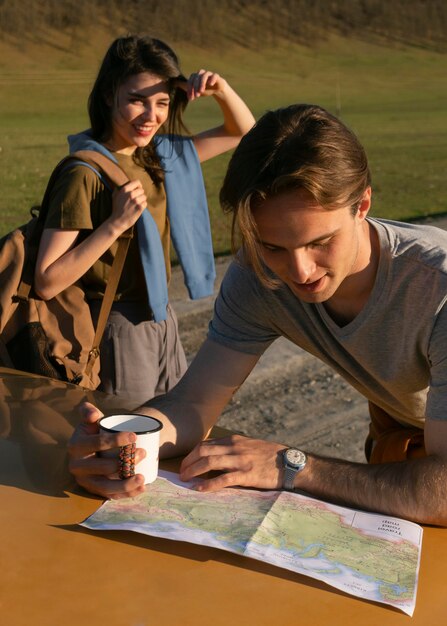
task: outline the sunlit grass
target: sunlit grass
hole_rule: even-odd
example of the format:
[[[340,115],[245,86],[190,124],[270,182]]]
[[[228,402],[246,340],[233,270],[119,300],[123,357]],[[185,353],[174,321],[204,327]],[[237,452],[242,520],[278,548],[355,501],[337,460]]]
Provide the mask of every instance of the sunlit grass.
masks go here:
[[[268,109],[296,102],[316,102],[337,114],[358,134],[369,154],[373,178],[373,214],[396,219],[406,219],[447,211],[446,177],[447,165],[447,82],[445,78],[446,55],[416,49],[393,49],[369,45],[363,42],[333,39],[316,49],[289,45],[258,53],[239,49],[223,50],[221,54],[203,52],[189,46],[179,50],[185,74],[204,66],[220,72],[245,98],[257,118]],[[66,135],[87,127],[86,101],[96,67],[80,58],[64,65],[59,55],[40,62],[43,67],[30,62],[30,69],[16,73],[3,54],[0,70],[0,161],[2,172],[0,203],[0,234],[26,221],[30,206],[40,201],[48,177],[53,167],[66,153]],[[218,202],[218,193],[229,156],[225,155],[203,165],[210,206],[216,252],[228,251],[229,247],[229,218],[222,215]],[[208,99],[192,104],[187,119],[193,132],[221,122],[216,104]],[[103,52],[102,47],[98,52],[98,60]]]

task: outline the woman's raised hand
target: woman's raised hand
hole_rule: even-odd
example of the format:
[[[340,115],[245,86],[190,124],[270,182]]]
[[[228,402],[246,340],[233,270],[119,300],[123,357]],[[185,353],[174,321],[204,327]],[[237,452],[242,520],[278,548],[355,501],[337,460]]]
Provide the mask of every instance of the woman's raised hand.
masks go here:
[[[196,72],[191,74],[187,82],[178,85],[187,91],[188,100],[191,101],[202,96],[211,96],[224,91],[228,82],[217,73],[203,69],[201,69]]]
[[[201,69],[191,74],[188,80],[177,80],[177,86],[186,92],[189,102],[205,96],[212,96],[220,108],[223,119],[223,123],[195,134],[193,140],[200,162],[208,160],[236,147],[240,140],[254,125],[255,119],[246,104],[222,76],[215,72]]]

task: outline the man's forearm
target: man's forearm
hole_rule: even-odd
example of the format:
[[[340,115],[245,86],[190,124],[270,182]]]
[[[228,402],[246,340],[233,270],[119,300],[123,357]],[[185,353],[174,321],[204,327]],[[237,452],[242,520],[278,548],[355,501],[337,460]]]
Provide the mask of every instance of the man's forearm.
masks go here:
[[[165,458],[187,453],[198,443],[205,438],[236,391],[254,367],[259,357],[255,355],[239,353],[207,339],[181,380],[168,394],[154,398],[139,410],[161,420],[164,425],[161,435],[161,457]]]
[[[160,458],[170,458],[186,454],[198,443],[206,438],[215,421],[217,420],[218,415],[212,420],[203,418],[200,412],[193,405],[179,404],[174,397],[170,396],[152,400],[148,405],[140,409],[142,413],[150,415],[160,420],[163,424],[163,428],[160,434]]]
[[[433,455],[424,458],[395,463],[372,465],[354,463],[342,460],[321,458],[310,454],[305,470],[296,476],[295,487],[316,496],[336,503],[404,518],[417,522],[443,526],[447,526],[447,462]]]

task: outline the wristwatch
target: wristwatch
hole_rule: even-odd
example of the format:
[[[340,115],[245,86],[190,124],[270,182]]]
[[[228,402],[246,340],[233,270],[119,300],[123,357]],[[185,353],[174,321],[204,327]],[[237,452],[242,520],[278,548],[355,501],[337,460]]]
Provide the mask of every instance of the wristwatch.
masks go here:
[[[283,484],[283,489],[291,491],[294,489],[294,481],[296,474],[303,470],[306,464],[307,460],[306,454],[302,451],[295,448],[288,448],[283,451],[283,467],[284,471]]]

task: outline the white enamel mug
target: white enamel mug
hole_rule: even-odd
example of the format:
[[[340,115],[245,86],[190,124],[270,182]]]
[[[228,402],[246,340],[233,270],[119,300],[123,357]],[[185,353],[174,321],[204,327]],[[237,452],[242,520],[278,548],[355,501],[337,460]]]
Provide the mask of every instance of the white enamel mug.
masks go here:
[[[144,475],[145,484],[152,483],[157,478],[159,461],[159,446],[160,432],[163,426],[161,422],[155,418],[138,414],[118,414],[100,418],[99,423],[100,430],[113,433],[124,432],[134,432],[137,436],[136,444],[102,451],[101,457],[119,457],[119,473],[116,477],[122,478],[134,475],[136,473]],[[136,469],[133,460],[135,447],[145,449],[146,457],[137,464]]]

